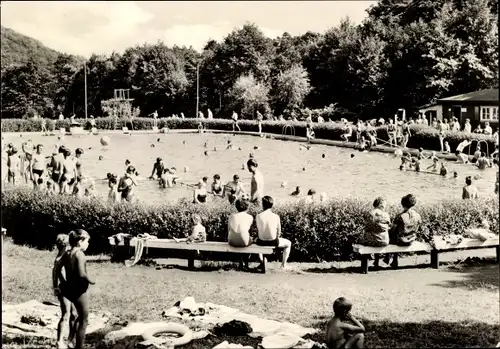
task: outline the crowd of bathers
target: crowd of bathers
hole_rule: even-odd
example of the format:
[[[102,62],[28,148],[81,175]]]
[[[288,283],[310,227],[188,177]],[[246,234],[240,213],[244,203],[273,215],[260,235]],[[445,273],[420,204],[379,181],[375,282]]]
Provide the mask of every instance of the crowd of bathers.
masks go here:
[[[83,190],[84,181],[88,179],[83,176],[83,171],[81,157],[84,153],[83,149],[77,148],[73,154],[71,150],[64,145],[55,147],[55,150],[51,156],[45,156],[43,152],[44,148],[42,144],[34,146],[30,140],[22,143],[20,152],[11,142],[7,146],[7,176],[8,182],[16,185],[19,179],[23,180],[27,184],[31,184],[36,190],[46,192],[50,194],[55,193],[68,193],[80,196],[95,196],[94,183],[91,179]]]

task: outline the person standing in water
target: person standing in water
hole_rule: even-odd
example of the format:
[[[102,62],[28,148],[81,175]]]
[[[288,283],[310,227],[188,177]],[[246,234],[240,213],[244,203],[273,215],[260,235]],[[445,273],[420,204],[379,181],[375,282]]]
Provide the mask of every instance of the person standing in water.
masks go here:
[[[252,203],[259,205],[261,200],[264,196],[264,178],[262,174],[258,169],[258,164],[255,159],[249,159],[247,162],[247,166],[249,171],[252,175],[251,183],[250,200]]]
[[[74,159],[77,176],[77,180],[80,181],[84,179],[83,166],[82,167],[81,157],[84,153],[83,149],[81,148],[77,148],[75,151],[75,157]]]
[[[71,152],[69,149],[65,149],[64,156],[64,160],[62,166],[63,173],[60,179],[60,193],[68,193],[68,194],[72,192],[72,185],[76,183],[77,174],[75,162],[71,157]]]
[[[118,191],[121,195],[122,200],[129,202],[133,202],[134,198],[133,186],[137,186],[137,183],[134,178],[136,171],[134,166],[129,166],[126,171],[125,175],[121,178],[118,187]]]
[[[36,148],[36,153],[33,155],[32,160],[30,163],[30,169],[31,177],[35,187],[39,186],[38,185],[38,179],[43,177],[43,174],[45,170],[46,166],[45,161],[45,157],[42,152],[43,150],[43,146],[44,145],[38,144]]]
[[[206,203],[208,194],[207,192],[206,185],[203,180],[200,180],[197,184],[194,191],[193,196],[193,203]]]
[[[52,170],[51,177],[55,187],[57,184],[57,187],[55,188],[57,192],[60,192],[60,188],[59,184],[61,180],[62,175],[62,171],[64,159],[65,146],[60,146],[58,149],[57,153],[52,155],[52,158],[49,166]]]
[[[233,176],[233,180],[227,183],[224,187],[223,193],[223,197],[229,196],[232,190],[233,191],[234,189],[234,194],[237,198],[244,194],[246,192],[245,191],[240,180],[239,175],[237,175],[237,174]]]

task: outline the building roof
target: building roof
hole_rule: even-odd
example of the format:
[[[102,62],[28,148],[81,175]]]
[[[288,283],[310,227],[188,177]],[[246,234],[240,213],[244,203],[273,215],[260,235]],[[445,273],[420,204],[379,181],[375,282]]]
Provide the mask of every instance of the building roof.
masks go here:
[[[477,91],[459,95],[443,98],[438,100],[437,103],[446,102],[494,102],[499,103],[499,89],[485,89],[483,90]]]

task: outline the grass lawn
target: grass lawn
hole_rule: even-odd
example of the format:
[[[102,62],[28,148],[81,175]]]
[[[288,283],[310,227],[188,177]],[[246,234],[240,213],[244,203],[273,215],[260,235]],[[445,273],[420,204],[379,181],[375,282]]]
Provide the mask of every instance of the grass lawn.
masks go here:
[[[162,321],[161,312],[187,296],[192,296],[198,301],[227,305],[252,314],[281,321],[288,321],[305,326],[323,328],[331,315],[332,302],[338,297],[345,296],[354,302],[353,314],[359,317],[367,328],[366,347],[418,348],[431,347],[493,347],[500,339],[499,310],[499,266],[488,260],[476,266],[445,267],[441,269],[417,268],[375,272],[365,275],[349,272],[349,265],[341,265],[342,274],[318,265],[292,265],[292,271],[279,271],[272,267],[267,275],[229,270],[206,268],[195,272],[175,267],[158,269],[140,265],[129,268],[97,259],[88,263],[88,271],[96,280],[96,285],[90,288],[91,310],[107,310],[125,321]],[[35,299],[56,301],[51,294],[51,270],[54,253],[11,244],[7,239],[2,247],[2,303],[13,304]],[[4,348],[47,348],[50,341],[4,338]],[[203,341],[194,342],[182,348],[208,348],[230,338],[209,337]],[[103,347],[99,344],[104,332],[89,335],[88,348]],[[257,341],[245,337],[232,340],[237,343],[256,345]],[[120,348],[134,348],[133,344],[121,343]],[[322,342],[322,333],[312,337]]]

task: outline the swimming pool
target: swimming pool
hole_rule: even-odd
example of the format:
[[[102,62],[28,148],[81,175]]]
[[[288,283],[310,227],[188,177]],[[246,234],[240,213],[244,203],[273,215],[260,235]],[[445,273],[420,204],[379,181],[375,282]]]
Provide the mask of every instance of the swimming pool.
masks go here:
[[[151,173],[155,159],[161,156],[166,166],[176,166],[181,177],[180,182],[193,184],[206,175],[211,183],[214,174],[219,174],[224,182],[231,180],[234,174],[238,174],[248,190],[250,186],[250,173],[242,168],[252,151],[265,178],[265,192],[282,202],[300,199],[289,195],[299,185],[303,196],[312,188],[319,194],[325,191],[329,197],[353,197],[370,200],[379,195],[385,196],[392,203],[398,204],[401,197],[409,193],[415,193],[420,201],[427,203],[437,202],[443,199],[460,198],[465,176],[482,174],[482,178],[474,182],[482,196],[493,195],[496,167],[481,172],[473,166],[447,162],[449,176],[445,178],[431,173],[402,172],[398,169],[401,161],[388,154],[374,152],[364,153],[352,149],[321,145],[314,145],[308,151],[297,142],[266,139],[252,136],[215,134],[138,134],[128,135],[114,133],[105,135],[112,140],[106,148],[100,144],[101,135],[66,136],[62,142],[73,151],[78,147],[84,149],[85,153],[82,158],[85,173],[95,178],[103,179],[109,171],[122,175],[125,169],[125,160],[129,159],[143,178],[135,189],[138,200],[149,203],[158,203],[177,200],[184,197],[192,198],[192,189],[181,185],[171,189],[160,189],[157,182],[146,179]],[[30,138],[34,144],[44,144],[46,155],[50,155],[58,141],[57,136],[43,136],[39,134],[11,134],[3,134],[2,149],[2,174],[5,179],[5,145],[11,142],[20,149],[21,143]],[[107,197],[107,181],[97,180],[96,187],[101,196]],[[226,150],[227,140],[232,140],[235,150]],[[430,165],[430,159],[422,162],[422,170]],[[452,178],[453,170],[460,174],[457,179]],[[283,181],[287,182],[287,188],[280,187]],[[182,172],[187,165],[189,172]],[[203,155],[207,149],[209,156]],[[209,147],[204,147],[206,141]]]

